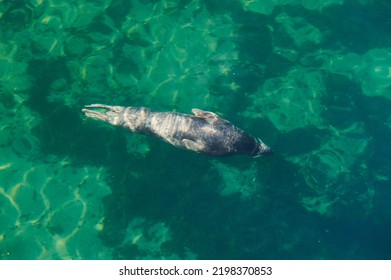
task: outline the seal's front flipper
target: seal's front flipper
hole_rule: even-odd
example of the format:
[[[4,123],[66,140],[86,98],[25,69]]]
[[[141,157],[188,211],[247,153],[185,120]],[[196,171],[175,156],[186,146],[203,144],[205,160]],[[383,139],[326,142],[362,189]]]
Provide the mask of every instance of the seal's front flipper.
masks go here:
[[[184,145],[186,149],[191,150],[198,153],[202,152],[204,148],[204,145],[201,144],[191,140],[187,139],[183,139],[182,142]]]
[[[121,106],[112,106],[100,104],[93,104],[89,105],[86,105],[84,109],[82,109],[86,116],[90,118],[97,119],[111,124],[116,126],[121,125],[123,117],[123,114],[126,108]],[[85,108],[103,109],[106,111],[100,112],[102,111],[86,109]]]
[[[213,112],[205,111],[198,109],[195,108],[191,110],[195,116],[199,118],[204,119],[209,123],[213,124],[217,122],[219,120],[219,116]]]

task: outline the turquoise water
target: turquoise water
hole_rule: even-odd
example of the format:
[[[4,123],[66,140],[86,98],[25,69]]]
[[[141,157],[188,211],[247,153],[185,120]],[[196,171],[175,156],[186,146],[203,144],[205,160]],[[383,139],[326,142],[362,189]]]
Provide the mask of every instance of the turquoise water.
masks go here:
[[[391,259],[391,253],[391,148],[391,3],[385,0],[230,0],[226,1],[206,0],[110,0],[90,1],[40,0],[22,1],[0,0],[0,259]],[[245,157],[213,158],[177,149],[154,138],[135,134],[84,117],[80,109],[90,103],[141,106],[162,110],[189,113],[193,107],[213,111],[262,140],[275,150],[274,156],[255,159]]]

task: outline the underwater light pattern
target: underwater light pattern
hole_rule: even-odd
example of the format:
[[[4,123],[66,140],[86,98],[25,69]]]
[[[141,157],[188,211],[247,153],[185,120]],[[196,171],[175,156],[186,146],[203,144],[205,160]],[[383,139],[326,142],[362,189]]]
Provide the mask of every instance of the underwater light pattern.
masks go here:
[[[389,210],[391,163],[391,26],[389,1],[373,0],[330,0],[326,1],[304,0],[160,0],[109,0],[89,1],[40,0],[16,1],[0,0],[0,259],[391,259],[391,214]],[[271,146],[275,155],[254,159],[239,156],[218,159],[176,149],[159,140],[85,119],[81,111],[84,105],[93,103],[127,106],[144,106],[155,110],[188,113],[194,108],[215,112]]]

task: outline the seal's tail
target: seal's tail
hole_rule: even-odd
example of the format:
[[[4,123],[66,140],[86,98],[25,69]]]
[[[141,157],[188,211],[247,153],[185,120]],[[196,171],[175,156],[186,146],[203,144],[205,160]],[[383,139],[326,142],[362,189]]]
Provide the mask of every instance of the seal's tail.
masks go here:
[[[123,114],[126,108],[121,106],[112,106],[101,104],[92,104],[90,105],[86,105],[82,110],[88,118],[91,118],[100,120],[111,124],[117,126],[121,125],[123,118]],[[95,110],[85,109],[87,108],[92,108]],[[102,111],[98,109],[103,109],[103,111]]]
[[[272,155],[274,151],[268,146],[264,143],[263,142],[260,138],[256,138],[258,147],[257,146],[257,151],[255,155],[252,156],[255,158],[260,157],[262,155]]]

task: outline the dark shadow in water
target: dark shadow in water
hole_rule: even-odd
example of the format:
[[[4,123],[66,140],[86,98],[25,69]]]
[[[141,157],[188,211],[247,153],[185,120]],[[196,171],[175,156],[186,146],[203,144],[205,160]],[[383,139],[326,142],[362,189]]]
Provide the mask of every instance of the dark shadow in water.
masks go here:
[[[390,32],[391,26],[391,21],[389,16],[391,12],[391,6],[389,1],[377,1],[364,5],[357,4],[357,1],[349,0],[340,5],[334,5],[324,10],[321,17],[314,17],[313,22],[320,26],[324,26],[330,31],[330,35],[325,43],[325,48],[339,49],[342,47],[348,48],[350,52],[361,54],[366,53],[369,49],[378,48],[383,48],[389,46],[391,42]]]

